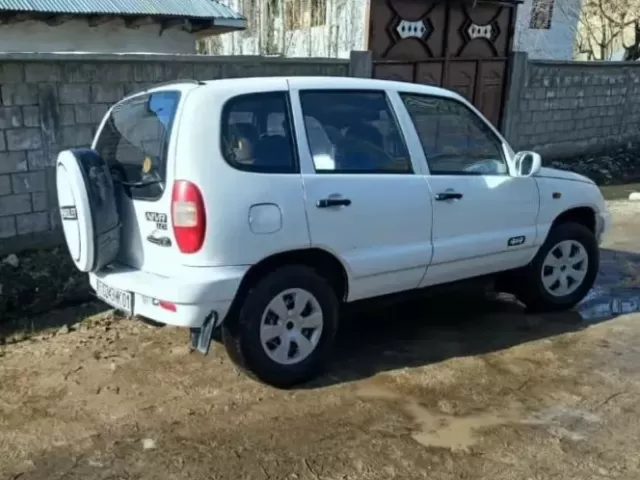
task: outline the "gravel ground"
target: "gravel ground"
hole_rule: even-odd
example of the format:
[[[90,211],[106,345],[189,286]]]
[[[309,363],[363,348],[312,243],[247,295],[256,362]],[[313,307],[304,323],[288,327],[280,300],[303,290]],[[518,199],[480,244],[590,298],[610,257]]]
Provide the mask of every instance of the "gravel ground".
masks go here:
[[[640,479],[640,327],[633,303],[640,266],[640,217],[632,203],[614,203],[615,228],[604,246],[602,271],[597,291],[580,312],[541,316],[525,315],[519,306],[505,301],[434,303],[412,302],[364,313],[343,321],[334,363],[320,380],[293,391],[271,390],[238,374],[218,345],[208,358],[189,353],[185,330],[150,327],[139,321],[118,318],[95,303],[56,311],[32,322],[58,326],[44,331],[12,333],[0,348],[0,478],[17,479],[341,479],[514,479]]]

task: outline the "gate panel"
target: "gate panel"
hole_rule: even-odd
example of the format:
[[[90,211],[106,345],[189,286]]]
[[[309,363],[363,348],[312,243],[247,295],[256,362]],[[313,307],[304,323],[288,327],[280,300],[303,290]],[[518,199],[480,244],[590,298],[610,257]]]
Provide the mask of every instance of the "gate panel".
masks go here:
[[[515,5],[508,4],[508,0],[468,2],[400,0],[370,0],[369,45],[374,61],[374,77],[443,86],[459,93],[473,103],[496,125],[500,123],[504,98],[505,80],[508,70],[508,58],[511,48],[515,17]]]
[[[414,77],[415,63],[380,63],[374,65],[374,69],[373,74],[374,78],[389,80],[410,82],[414,82]]]
[[[478,94],[474,103],[494,125],[499,125],[501,117],[501,108],[507,70],[506,61],[482,61],[480,64],[480,69],[478,85]]]
[[[446,14],[446,8],[444,4],[426,1],[404,0],[371,0],[369,36],[369,48],[372,52],[374,60],[406,60],[414,62],[444,56],[444,49]]]
[[[414,82],[424,84],[437,86],[441,86],[442,84],[444,69],[444,62],[440,61],[433,61],[429,62],[418,63],[416,67],[416,72]]]
[[[444,71],[444,62],[434,60],[434,61],[415,63],[376,63],[374,66],[374,78],[389,80],[410,82],[438,86],[442,86],[442,79]]]
[[[508,57],[510,44],[509,39],[512,7],[506,7],[499,4],[485,3],[480,3],[474,8],[463,5],[452,7],[450,11],[447,42],[450,57],[478,58],[493,58],[500,57],[506,59]]]
[[[449,64],[449,70],[447,80],[446,88],[457,92],[471,102],[475,104],[476,73],[477,75],[477,62],[473,61],[454,61]]]

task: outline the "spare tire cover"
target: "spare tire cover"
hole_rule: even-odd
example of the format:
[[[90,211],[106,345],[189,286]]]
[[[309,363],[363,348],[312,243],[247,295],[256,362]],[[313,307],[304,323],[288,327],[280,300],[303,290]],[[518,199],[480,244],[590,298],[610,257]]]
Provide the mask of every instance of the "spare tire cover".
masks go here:
[[[57,157],[56,168],[56,182],[59,207],[64,235],[71,256],[77,268],[84,272],[96,272],[114,260],[120,247],[120,222],[117,206],[116,192],[111,174],[105,162],[95,150],[84,148],[61,151]]]

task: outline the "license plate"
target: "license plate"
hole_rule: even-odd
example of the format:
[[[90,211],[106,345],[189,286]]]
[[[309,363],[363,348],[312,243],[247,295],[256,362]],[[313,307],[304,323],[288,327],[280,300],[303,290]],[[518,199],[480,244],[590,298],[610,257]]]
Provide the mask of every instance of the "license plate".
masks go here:
[[[98,280],[96,291],[98,298],[99,298],[115,308],[130,314],[133,314],[132,301],[132,293],[118,289],[105,284]]]

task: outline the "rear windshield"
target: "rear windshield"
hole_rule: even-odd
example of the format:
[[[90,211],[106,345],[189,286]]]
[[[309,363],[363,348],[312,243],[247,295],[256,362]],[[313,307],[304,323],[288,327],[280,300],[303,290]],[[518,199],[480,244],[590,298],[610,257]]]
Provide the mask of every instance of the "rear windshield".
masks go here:
[[[124,183],[130,185],[126,189],[133,198],[148,200],[154,200],[161,197],[165,187],[167,150],[174,118],[180,98],[180,93],[176,91],[159,91],[131,98],[115,106],[100,133],[96,143],[96,149],[112,170],[115,176],[119,177]],[[141,184],[136,186],[130,184]]]

